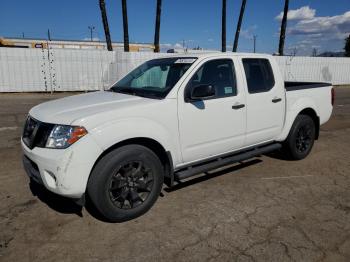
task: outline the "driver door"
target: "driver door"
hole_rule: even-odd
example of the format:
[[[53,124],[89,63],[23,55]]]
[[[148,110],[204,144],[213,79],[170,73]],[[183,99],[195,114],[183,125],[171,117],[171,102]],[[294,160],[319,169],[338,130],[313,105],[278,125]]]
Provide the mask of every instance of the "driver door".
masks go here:
[[[246,123],[245,93],[243,89],[237,88],[237,80],[235,72],[234,60],[225,58],[226,59],[215,59],[204,62],[199,68],[191,77],[186,86],[183,93],[184,97],[179,96],[178,103],[179,126],[182,154],[184,163],[192,162],[239,149],[243,146],[245,137]],[[216,96],[207,99],[195,101],[187,101],[186,96],[190,95],[193,88],[198,85],[213,85],[216,91]]]

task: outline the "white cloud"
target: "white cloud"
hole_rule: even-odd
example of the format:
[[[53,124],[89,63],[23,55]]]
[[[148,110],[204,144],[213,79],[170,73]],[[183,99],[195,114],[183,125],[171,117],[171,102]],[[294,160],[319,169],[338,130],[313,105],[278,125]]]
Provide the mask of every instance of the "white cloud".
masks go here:
[[[215,40],[212,38],[208,38],[207,42],[208,41],[209,42],[213,42]]]
[[[308,39],[305,39],[300,41],[298,42],[305,45],[313,44],[311,43],[314,42]]]
[[[309,44],[305,44],[301,42],[297,42],[297,43],[290,45],[287,46],[285,52],[286,54],[293,55],[310,55],[311,53],[311,47]]]
[[[101,39],[97,37],[93,37],[92,40],[95,41],[101,41]],[[82,39],[85,41],[91,41],[91,38],[89,37]]]
[[[315,10],[307,6],[292,11],[300,11],[298,12],[292,12],[292,17],[290,18],[288,13],[287,40],[291,45],[286,47],[286,53],[294,53],[310,55],[312,53],[312,49],[315,48],[320,52],[341,49],[344,44],[344,39],[350,34],[350,11],[345,12],[345,13],[333,16],[317,16]],[[275,18],[280,19],[281,14]],[[305,10],[302,12],[299,10]]]
[[[179,43],[176,43],[174,46],[174,48],[183,48],[183,44]]]
[[[159,47],[164,48],[172,48],[173,45],[169,43],[164,43],[159,45],[161,46]]]
[[[257,28],[257,25],[252,25],[245,29],[243,29],[240,31],[240,35],[244,38],[248,39],[252,39],[254,34],[254,32]]]
[[[311,38],[318,38],[339,39],[343,39],[349,34],[350,30],[350,10],[341,15],[334,16],[320,17],[315,17],[311,19],[301,20],[296,23],[296,24],[289,27],[287,33],[291,35],[303,35],[308,36]]]
[[[290,55],[294,55],[309,56],[313,55],[314,49],[316,49],[316,52],[319,53],[323,52],[323,50],[322,46],[317,44],[313,44],[312,42],[302,40],[292,44],[288,45],[285,50],[285,53]]]
[[[172,43],[161,43],[160,46],[162,49],[174,49],[183,48],[182,44],[180,43],[170,44]]]
[[[315,17],[316,11],[315,9],[312,9],[308,6],[304,6],[298,9],[288,11],[287,17],[289,21],[294,20],[302,20],[311,19]],[[282,12],[274,19],[281,20],[282,20],[283,16],[283,12]]]

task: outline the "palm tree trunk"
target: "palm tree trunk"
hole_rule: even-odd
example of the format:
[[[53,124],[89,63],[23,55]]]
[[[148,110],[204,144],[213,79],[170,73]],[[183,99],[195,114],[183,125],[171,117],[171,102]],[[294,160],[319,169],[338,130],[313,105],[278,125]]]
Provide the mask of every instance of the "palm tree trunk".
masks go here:
[[[154,52],[160,52],[159,37],[160,39],[160,28],[161,12],[162,0],[157,0],[156,15],[155,29],[154,42],[154,48],[155,46]]]
[[[289,6],[289,0],[285,0],[285,3],[283,16],[281,24],[280,34],[279,47],[279,55],[282,56],[284,55],[284,48],[285,38],[287,23],[287,17]]]
[[[128,25],[127,9],[127,5],[126,0],[122,0],[122,7],[123,25],[124,43],[124,50],[125,52],[129,52],[129,42]]]
[[[222,30],[221,34],[222,40],[222,52],[226,52],[226,0],[222,0]]]
[[[246,0],[242,0],[242,2],[240,12],[239,18],[235,35],[234,43],[232,52],[237,52],[238,43],[239,39],[240,32],[243,18],[246,4]]]
[[[105,1],[103,0],[99,0],[99,2],[101,13],[102,19],[105,35],[106,42],[108,51],[113,51],[110,34],[108,21],[106,12]]]

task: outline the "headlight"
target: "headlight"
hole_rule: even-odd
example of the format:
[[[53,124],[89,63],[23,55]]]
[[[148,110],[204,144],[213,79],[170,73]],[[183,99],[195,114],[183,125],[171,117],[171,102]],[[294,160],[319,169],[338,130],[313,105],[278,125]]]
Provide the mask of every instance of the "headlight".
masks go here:
[[[54,148],[63,149],[68,147],[77,141],[82,137],[87,134],[86,128],[77,126],[59,125],[55,125],[52,130],[47,140],[46,145],[47,148]]]

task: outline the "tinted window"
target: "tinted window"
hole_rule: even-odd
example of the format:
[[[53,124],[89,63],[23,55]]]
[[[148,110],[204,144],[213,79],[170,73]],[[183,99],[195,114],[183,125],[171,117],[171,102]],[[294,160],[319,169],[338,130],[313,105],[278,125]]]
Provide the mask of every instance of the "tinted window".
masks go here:
[[[189,82],[187,87],[186,92],[190,93],[193,87],[200,85],[212,85],[216,90],[216,98],[231,96],[237,95],[236,80],[234,72],[234,68],[232,60],[228,59],[221,59],[219,60],[214,60],[207,62],[199,68]]]
[[[249,93],[253,93],[266,92],[273,88],[275,82],[272,69],[270,64],[267,59],[254,59],[248,58],[242,60],[243,62],[246,77],[248,86]]]

